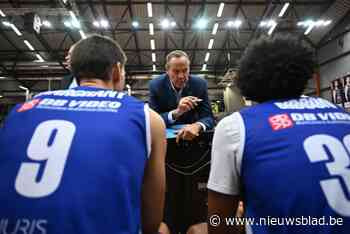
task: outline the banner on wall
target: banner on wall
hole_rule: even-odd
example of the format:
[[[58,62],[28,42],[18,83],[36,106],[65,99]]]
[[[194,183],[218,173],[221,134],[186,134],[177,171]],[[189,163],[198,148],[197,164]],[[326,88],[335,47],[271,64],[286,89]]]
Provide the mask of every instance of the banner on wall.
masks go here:
[[[345,100],[344,101],[344,107],[348,110],[350,110],[350,74],[347,74],[343,79],[343,88]]]
[[[332,102],[350,111],[350,73],[342,77],[337,78],[331,82],[331,90]]]

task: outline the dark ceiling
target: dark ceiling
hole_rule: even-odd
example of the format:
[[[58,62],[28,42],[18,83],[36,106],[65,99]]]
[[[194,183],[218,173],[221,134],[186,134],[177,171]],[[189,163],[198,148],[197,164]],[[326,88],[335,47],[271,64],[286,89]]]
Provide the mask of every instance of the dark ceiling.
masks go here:
[[[10,80],[15,80],[20,84],[30,88],[37,82],[42,81],[51,82],[53,86],[68,72],[64,64],[64,57],[71,45],[81,39],[80,29],[87,35],[93,33],[97,33],[108,36],[117,40],[128,56],[127,72],[129,77],[161,73],[164,69],[164,60],[167,53],[175,49],[185,50],[191,57],[191,71],[200,72],[204,63],[208,64],[205,73],[215,75],[222,75],[229,68],[236,67],[242,52],[249,42],[260,35],[267,34],[268,30],[259,26],[262,21],[274,19],[278,23],[273,33],[280,32],[288,32],[298,36],[312,46],[316,48],[324,41],[329,31],[344,17],[349,16],[350,0],[333,1],[329,0],[290,0],[290,5],[283,17],[278,16],[286,1],[266,0],[234,0],[230,1],[198,0],[187,0],[183,1],[175,0],[154,1],[130,0],[68,0],[69,4],[65,6],[61,0],[0,0],[0,8],[5,16],[0,20],[14,24],[23,35],[18,36],[11,27],[2,23],[0,27],[0,64],[1,70],[0,89],[8,89],[5,83]],[[319,19],[332,20],[331,24],[326,27],[314,28],[309,35],[304,35],[306,28],[298,27],[297,23],[309,19]],[[42,20],[51,21],[52,28],[41,27],[40,34],[34,32],[28,24],[27,18],[29,13],[37,13]],[[67,28],[63,23],[71,19],[70,10],[74,12],[81,25],[81,29]],[[165,18],[176,22],[176,27],[167,30],[161,29],[160,22]],[[208,22],[207,28],[200,30],[195,28],[196,21],[200,18],[206,18]],[[239,29],[227,28],[226,23],[230,20],[242,20],[242,24]],[[93,25],[94,21],[104,19],[110,23],[108,28],[97,28]],[[147,2],[152,2],[152,18],[147,13]],[[216,16],[221,3],[225,3],[221,17]],[[154,24],[154,35],[149,35],[149,23]],[[212,34],[213,27],[217,22],[219,26],[216,35]],[[213,49],[207,50],[210,39],[214,39]],[[140,26],[136,29],[132,27],[132,21],[138,21]],[[36,54],[40,55],[46,61],[38,63]],[[155,39],[155,50],[151,49],[150,40]],[[23,41],[27,40],[34,48],[33,52]],[[152,62],[152,52],[156,53],[156,62]],[[206,63],[205,58],[209,51],[211,55]],[[156,65],[156,71],[152,70],[152,64]]]

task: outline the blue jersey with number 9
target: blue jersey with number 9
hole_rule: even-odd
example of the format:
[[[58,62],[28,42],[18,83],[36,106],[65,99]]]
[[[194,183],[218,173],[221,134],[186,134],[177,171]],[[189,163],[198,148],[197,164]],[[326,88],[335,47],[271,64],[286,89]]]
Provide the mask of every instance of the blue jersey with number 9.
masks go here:
[[[79,87],[74,89],[48,92],[37,95],[33,100],[15,107],[6,120],[0,134],[0,234],[37,234],[52,233],[56,234],[99,233],[139,233],[141,225],[141,192],[144,169],[149,153],[149,135],[148,110],[145,104],[120,92],[90,87]]]
[[[246,205],[246,216],[255,218],[255,223],[251,224],[247,231],[258,234],[267,233],[307,233],[314,234],[319,233],[350,234],[350,115],[332,103],[320,98],[305,97],[298,99],[273,101],[257,105],[240,111],[245,127],[245,135],[244,148],[241,171],[243,189]]]

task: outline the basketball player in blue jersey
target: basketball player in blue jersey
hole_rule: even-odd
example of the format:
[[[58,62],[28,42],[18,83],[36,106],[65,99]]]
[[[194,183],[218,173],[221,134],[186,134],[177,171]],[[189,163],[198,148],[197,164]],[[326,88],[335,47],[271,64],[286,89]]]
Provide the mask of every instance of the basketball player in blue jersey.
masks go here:
[[[121,92],[124,85],[124,66],[126,59],[124,53],[117,43],[105,37],[94,35],[80,41],[75,47],[72,56],[72,69],[81,86],[68,90],[51,91],[39,94],[31,101],[15,107],[8,117],[0,134],[0,234],[91,234],[104,233],[124,234],[156,234],[162,217],[165,187],[165,170],[164,165],[166,145],[165,134],[165,126],[160,116],[149,109],[147,105]]]
[[[263,234],[298,234],[302,233],[313,234],[350,234],[350,115],[337,106],[321,98],[301,96],[314,71],[315,63],[313,51],[291,36],[277,36],[270,38],[260,38],[249,45],[240,61],[238,86],[245,97],[260,104],[243,109],[223,119],[217,126],[213,141],[211,172],[208,184],[209,192],[209,213],[208,225],[210,234],[235,233],[240,222],[233,219],[241,195],[245,205],[246,233]]]

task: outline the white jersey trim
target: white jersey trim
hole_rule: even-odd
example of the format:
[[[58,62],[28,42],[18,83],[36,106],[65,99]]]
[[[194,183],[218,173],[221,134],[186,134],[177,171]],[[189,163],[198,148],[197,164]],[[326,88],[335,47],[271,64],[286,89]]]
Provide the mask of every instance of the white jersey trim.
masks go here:
[[[245,225],[246,229],[246,234],[253,234],[253,232],[252,227],[248,224]]]
[[[145,119],[146,131],[146,135],[147,151],[147,156],[149,159],[151,152],[151,137],[150,120],[150,113],[149,106],[150,105],[146,104],[144,106]]]
[[[243,120],[241,116],[237,111],[231,115],[226,117],[222,120],[219,123],[216,127],[213,139],[212,153],[211,164],[211,168],[207,187],[211,190],[221,193],[231,195],[240,195],[240,176],[244,146],[245,129]]]
[[[239,112],[236,112],[235,115],[237,116],[235,116],[239,126],[239,131],[240,139],[238,151],[236,156],[237,164],[236,163],[237,168],[236,169],[239,175],[240,176],[241,176],[242,164],[243,156],[245,145],[246,131],[244,123],[243,118]]]

